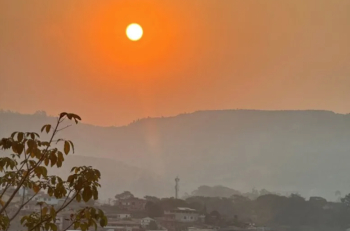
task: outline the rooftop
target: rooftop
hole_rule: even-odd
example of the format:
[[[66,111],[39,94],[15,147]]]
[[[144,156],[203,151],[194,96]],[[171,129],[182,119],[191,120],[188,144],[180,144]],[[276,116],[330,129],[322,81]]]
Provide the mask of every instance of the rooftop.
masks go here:
[[[183,207],[178,207],[177,210],[186,211],[195,211],[197,210],[189,208]]]
[[[110,221],[109,220],[108,225],[135,225],[139,226],[140,225],[140,221],[138,220],[119,220],[117,221]]]

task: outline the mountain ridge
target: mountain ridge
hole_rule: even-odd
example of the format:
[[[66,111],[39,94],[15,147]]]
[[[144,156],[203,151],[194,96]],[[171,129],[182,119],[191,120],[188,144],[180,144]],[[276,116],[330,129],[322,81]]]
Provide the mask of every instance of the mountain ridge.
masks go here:
[[[75,142],[79,155],[113,159],[124,163],[129,166],[147,170],[160,178],[153,181],[167,195],[172,195],[174,179],[179,173],[182,193],[191,192],[200,185],[223,185],[243,191],[250,191],[253,187],[264,188],[274,191],[299,191],[304,195],[317,195],[333,198],[335,190],[340,190],[344,192],[350,191],[350,179],[346,176],[349,172],[346,165],[350,160],[350,115],[323,110],[286,110],[270,111],[241,109],[243,110],[212,110],[181,114],[171,117],[149,118],[142,119],[128,125],[119,127],[102,127],[85,124],[74,126],[64,131],[63,136]],[[15,114],[8,114],[0,113],[0,135],[4,136],[4,131],[24,130],[31,128],[38,130],[46,121],[54,121],[51,117],[30,115],[16,118]],[[1,121],[5,121],[7,125],[3,127]]]

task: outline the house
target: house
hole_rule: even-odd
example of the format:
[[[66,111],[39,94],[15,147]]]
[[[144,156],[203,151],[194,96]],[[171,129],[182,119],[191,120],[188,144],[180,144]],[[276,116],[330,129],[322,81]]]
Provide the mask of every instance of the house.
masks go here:
[[[32,211],[39,212],[40,210],[40,206],[36,204],[38,203],[34,201],[30,201],[30,202],[23,206],[22,211]]]
[[[179,207],[178,208],[170,210],[164,211],[164,214],[167,215],[173,215],[176,221],[183,222],[195,222],[199,220],[199,214],[195,209]]]
[[[171,214],[165,214],[163,217],[159,217],[155,218],[155,219],[160,226],[165,227],[167,230],[172,231],[178,230],[177,227],[178,227],[177,223],[180,223],[175,220],[175,215]]]
[[[116,220],[131,219],[131,214],[129,212],[125,211],[124,212],[120,211],[122,212],[110,213],[106,214],[106,215],[108,218],[108,220]]]
[[[41,192],[39,193],[35,196],[34,195],[33,201],[38,202],[44,202],[48,205],[52,205],[55,206],[61,204],[59,203],[63,203],[64,199],[58,199],[54,197],[52,197],[45,193]]]
[[[187,222],[177,221],[175,217],[175,214],[168,214],[161,217],[159,217],[155,218],[159,227],[164,230],[171,231],[189,231],[189,227],[192,227],[193,230],[190,231],[212,231],[212,230],[208,230],[212,228],[212,227],[207,228],[209,227],[208,226],[201,223],[195,222]],[[214,230],[213,231],[217,231],[218,230]],[[151,230],[146,230],[149,231]]]
[[[71,224],[72,223],[71,216],[73,213],[70,211],[65,211],[61,212],[56,216],[55,223],[57,226],[58,230],[66,230]]]
[[[55,220],[55,224],[57,225],[58,230],[63,230],[65,218],[64,216],[57,216]]]
[[[138,220],[121,220],[117,221],[108,221],[108,225],[103,229],[110,231],[144,231],[144,230],[140,225],[140,221]]]
[[[119,213],[116,215],[118,219],[126,219],[131,218],[131,214],[130,213],[122,212],[120,213]]]
[[[155,220],[149,217],[144,217],[146,218],[141,219],[141,225],[142,227],[146,227],[152,222],[150,221],[155,221]]]
[[[186,230],[191,231],[218,231],[216,229],[212,228],[208,228],[194,227],[188,227],[188,229]]]
[[[134,198],[132,198],[123,199],[116,201],[116,205],[121,209],[131,211],[139,211],[144,210],[145,206],[147,202],[146,200],[133,197]]]
[[[256,227],[256,231],[271,231],[272,229],[273,228],[267,227]]]

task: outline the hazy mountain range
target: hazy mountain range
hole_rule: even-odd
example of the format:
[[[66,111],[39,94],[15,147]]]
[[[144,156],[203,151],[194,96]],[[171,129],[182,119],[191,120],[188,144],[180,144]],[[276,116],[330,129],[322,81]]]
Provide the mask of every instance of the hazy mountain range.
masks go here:
[[[277,192],[299,191],[303,196],[318,195],[331,199],[335,199],[335,191],[340,190],[344,195],[350,192],[350,115],[337,114],[329,111],[268,111],[246,110],[224,110],[220,111],[203,111],[164,118],[151,118],[143,119],[122,127],[102,127],[85,124],[70,127],[62,132],[61,136],[72,140],[76,147],[76,154],[67,159],[66,167],[77,165],[92,165],[102,170],[102,197],[112,197],[118,192],[129,190],[137,195],[174,196],[174,178],[179,175],[181,194],[190,193],[201,185],[222,185],[242,191],[249,191],[254,187],[259,189],[263,188]],[[55,122],[54,118],[41,114],[27,115],[2,111],[0,115],[0,137],[9,136],[14,130],[29,131],[39,131],[42,125],[49,122]],[[67,168],[63,168],[58,171],[67,174]]]

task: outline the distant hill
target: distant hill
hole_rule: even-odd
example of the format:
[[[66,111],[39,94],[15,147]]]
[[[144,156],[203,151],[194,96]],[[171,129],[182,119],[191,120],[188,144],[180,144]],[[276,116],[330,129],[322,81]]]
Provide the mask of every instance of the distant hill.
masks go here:
[[[104,157],[101,154],[98,148],[91,149],[94,152],[88,152],[89,156],[82,156],[85,154],[81,150],[85,143],[80,139],[85,137],[84,136],[79,135],[92,128],[94,129],[90,134],[96,134],[94,128],[99,128],[92,126],[83,124],[79,124],[79,126],[73,126],[66,130],[62,137],[68,137],[72,131],[72,140],[75,144],[76,153],[65,157],[65,161],[62,168],[58,168],[50,169],[50,173],[58,173],[62,176],[66,177],[73,166],[92,166],[100,170],[102,176],[101,180],[102,190],[100,190],[100,197],[104,200],[110,198],[114,199],[114,196],[118,193],[128,190],[132,191],[136,196],[140,196],[157,194],[162,190],[166,195],[172,192],[172,185],[169,184],[168,190],[163,186],[167,184],[152,171],[128,165],[117,160]],[[56,122],[54,118],[48,117],[44,114],[27,115],[17,114],[19,113],[0,112],[0,137],[9,137],[12,131],[34,131],[39,132],[43,124]],[[97,138],[95,143],[86,143],[87,147],[85,150],[99,142]]]
[[[73,140],[76,144],[77,154],[97,158],[108,158],[124,164],[129,170],[121,177],[126,179],[130,176],[134,176],[133,166],[138,169],[143,169],[150,174],[141,176],[151,180],[139,180],[135,185],[149,185],[154,195],[173,195],[174,178],[178,175],[180,179],[180,193],[192,191],[201,185],[223,185],[242,191],[250,191],[253,187],[266,189],[279,192],[298,191],[306,196],[317,195],[333,199],[335,191],[339,190],[344,194],[350,191],[350,116],[326,111],[268,111],[246,110],[224,110],[220,111],[200,111],[193,113],[164,118],[151,118],[143,119],[122,127],[101,127],[84,124],[68,128],[62,135]],[[34,115],[25,115],[7,112],[1,112],[0,117],[0,136],[9,135],[12,130],[23,130],[38,131],[42,124],[54,120],[42,114]],[[110,166],[109,177],[113,180],[115,168],[104,162],[103,166]],[[153,187],[154,183],[158,188]],[[97,160],[92,163],[97,164]]]

